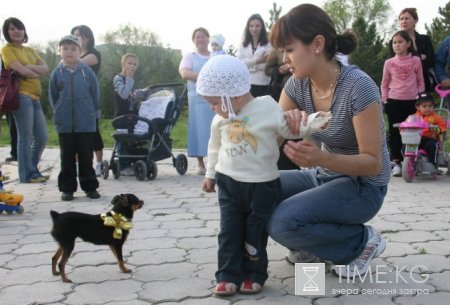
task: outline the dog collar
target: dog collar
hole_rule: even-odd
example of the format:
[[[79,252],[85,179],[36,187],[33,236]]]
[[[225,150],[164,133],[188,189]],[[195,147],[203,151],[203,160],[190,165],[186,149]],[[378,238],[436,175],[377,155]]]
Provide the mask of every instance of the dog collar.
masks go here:
[[[108,213],[101,214],[101,220],[102,218],[104,226],[109,226],[114,227],[113,236],[113,238],[117,239],[121,239],[122,237],[122,230],[126,230],[128,231],[132,229],[133,225],[131,221],[119,213],[115,213],[114,211],[111,211]],[[112,215],[107,215],[110,214]]]

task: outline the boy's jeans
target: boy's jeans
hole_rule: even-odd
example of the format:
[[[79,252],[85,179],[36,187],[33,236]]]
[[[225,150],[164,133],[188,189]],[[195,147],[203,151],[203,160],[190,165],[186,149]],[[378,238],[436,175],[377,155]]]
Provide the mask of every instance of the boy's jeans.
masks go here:
[[[220,232],[218,238],[219,245],[218,256],[218,269],[216,273],[217,282],[225,281],[234,283],[239,286],[243,280],[249,279],[263,285],[267,279],[268,258],[266,248],[268,239],[268,235],[265,229],[268,220],[272,212],[280,200],[281,192],[279,179],[267,182],[253,183],[240,182],[218,172],[216,178],[218,189],[218,196],[220,208]],[[244,249],[245,241],[257,249],[258,260],[251,260]]]
[[[48,140],[48,135],[46,121],[40,101],[34,100],[29,95],[19,94],[20,102],[20,108],[13,113],[16,123],[18,136],[17,147],[17,157],[19,170],[19,181],[22,183],[27,183],[31,179],[42,176],[38,169],[38,164]]]
[[[373,218],[380,209],[387,190],[387,186],[378,187],[364,183],[358,178],[347,176],[342,176],[335,178],[328,178],[317,174],[317,169],[303,170],[282,171],[280,176],[282,187],[282,201],[272,214],[268,224],[268,232],[271,237],[282,245],[292,250],[301,250],[306,251],[322,259],[331,261],[337,264],[346,264],[358,257],[364,248],[368,237],[368,232],[363,224]]]

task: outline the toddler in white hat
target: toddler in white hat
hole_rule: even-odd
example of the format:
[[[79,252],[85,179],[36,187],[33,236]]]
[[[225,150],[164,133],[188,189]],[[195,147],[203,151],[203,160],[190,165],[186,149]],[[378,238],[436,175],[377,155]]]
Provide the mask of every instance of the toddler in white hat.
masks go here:
[[[220,209],[220,225],[218,258],[219,264],[216,274],[217,284],[213,290],[216,295],[231,295],[239,291],[243,293],[259,293],[267,279],[267,265],[268,261],[266,249],[268,236],[264,228],[274,207],[280,202],[281,188],[278,169],[276,164],[279,156],[277,136],[285,138],[300,138],[291,133],[286,123],[282,110],[271,96],[253,97],[250,93],[249,71],[244,63],[237,58],[229,55],[215,56],[208,60],[199,73],[197,80],[197,93],[204,97],[216,114],[211,124],[211,134],[208,146],[208,155],[207,170],[202,187],[205,192],[214,192],[217,183]]]
[[[210,41],[212,52],[211,56],[218,55],[222,55],[227,53],[223,50],[224,42],[225,44],[225,39],[223,35],[221,34],[214,34],[210,39]]]

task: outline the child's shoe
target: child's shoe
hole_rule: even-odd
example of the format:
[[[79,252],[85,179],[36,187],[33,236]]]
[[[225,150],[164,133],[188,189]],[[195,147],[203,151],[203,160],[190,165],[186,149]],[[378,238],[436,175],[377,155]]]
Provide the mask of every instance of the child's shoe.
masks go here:
[[[237,291],[238,286],[236,284],[223,281],[217,284],[213,290],[213,293],[218,296],[229,296],[234,295]]]
[[[262,286],[258,283],[251,281],[253,280],[247,279],[242,282],[240,289],[240,293],[245,294],[254,294],[258,293],[262,290]]]

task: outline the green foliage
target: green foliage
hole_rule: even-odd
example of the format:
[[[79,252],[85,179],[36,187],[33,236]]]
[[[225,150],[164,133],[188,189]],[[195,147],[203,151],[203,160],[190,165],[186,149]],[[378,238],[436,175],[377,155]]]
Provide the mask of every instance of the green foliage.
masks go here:
[[[157,35],[151,32],[129,25],[120,26],[117,30],[106,33],[103,37],[105,44],[96,46],[102,57],[102,65],[98,76],[100,89],[100,101],[102,117],[111,119],[114,115],[115,101],[113,85],[113,77],[121,71],[121,67],[120,63],[122,55],[129,52],[136,54],[138,56],[140,64],[135,76],[136,81],[135,88],[142,88],[152,84],[172,82],[177,82],[181,81],[178,71],[178,66],[181,60],[181,51],[163,47],[159,42]],[[42,47],[36,47],[41,51],[41,55],[51,71],[56,67],[60,60],[58,45],[58,41],[50,41],[44,51]],[[44,112],[49,119],[52,115],[51,107],[48,102],[48,82],[49,76],[41,78],[42,92],[41,101],[43,106]]]
[[[186,141],[187,137],[186,133],[187,127],[187,116],[185,111],[179,118],[175,126],[172,131],[171,135],[173,140],[173,149],[186,149],[187,145]],[[114,141],[111,135],[115,132],[111,124],[111,119],[101,119],[99,128],[105,145],[105,148],[110,149],[114,146]],[[47,146],[50,147],[59,147],[58,137],[52,120],[47,120],[47,126],[49,138]],[[5,119],[0,120],[1,127],[0,146],[10,146],[9,128]]]
[[[233,44],[229,45],[228,49],[225,50],[227,54],[234,56],[235,56],[237,52],[237,48],[233,45],[231,45]]]
[[[374,23],[370,24],[363,18],[358,18],[353,24],[353,30],[358,38],[358,45],[355,51],[351,55],[350,59],[351,63],[356,65],[370,76],[377,84],[381,84],[382,75],[382,71],[385,59],[388,52],[387,48],[383,45],[383,41],[377,33],[376,25]]]
[[[274,2],[272,7],[273,8],[269,10],[270,17],[269,18],[269,22],[265,22],[265,25],[269,32],[275,22],[279,19],[282,10],[282,6],[278,7],[276,3]]]
[[[359,19],[362,19],[375,24],[380,29],[384,27],[391,11],[391,7],[388,0],[329,0],[324,3],[323,8],[331,17],[336,27],[338,33],[342,33],[346,30]]]
[[[432,19],[433,20],[430,26],[426,24],[425,26],[427,33],[431,38],[436,50],[439,45],[443,39],[450,35],[450,1],[443,8],[439,6],[438,11],[440,16]]]

